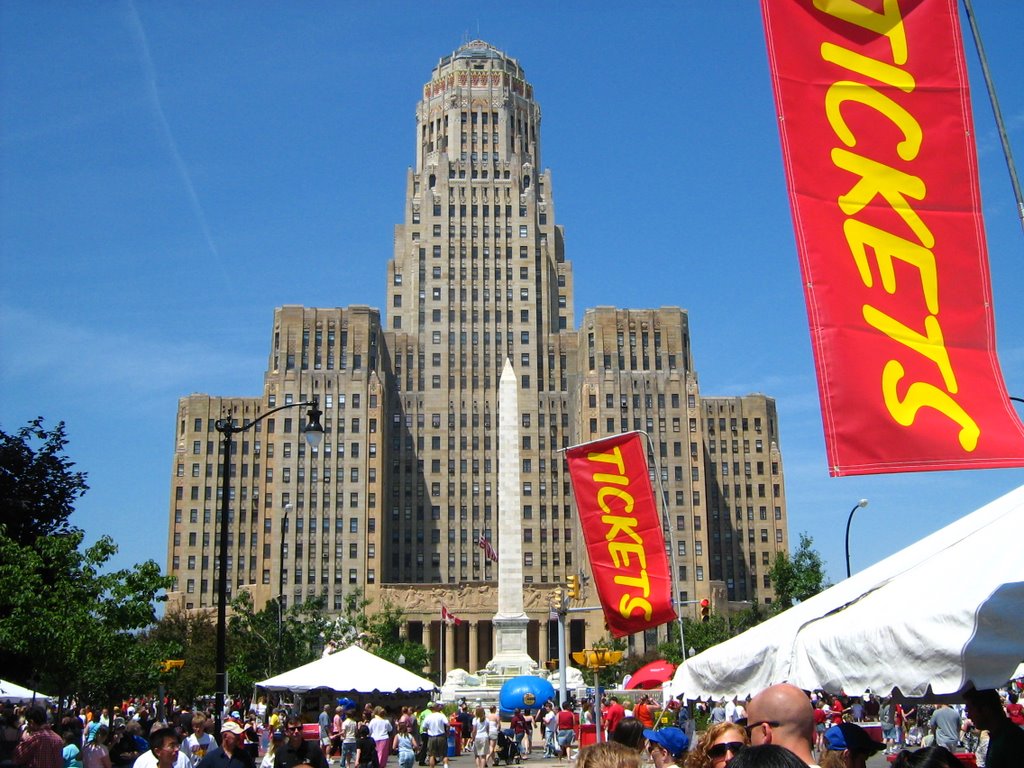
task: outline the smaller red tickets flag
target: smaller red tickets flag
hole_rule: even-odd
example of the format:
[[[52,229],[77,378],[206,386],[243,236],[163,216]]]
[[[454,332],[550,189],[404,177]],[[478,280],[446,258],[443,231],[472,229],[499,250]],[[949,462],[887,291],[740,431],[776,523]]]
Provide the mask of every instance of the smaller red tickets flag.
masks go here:
[[[620,637],[652,628],[676,619],[672,601],[672,576],[667,557],[661,521],[651,486],[643,443],[639,433],[631,432],[569,448],[566,453],[569,471],[597,591],[611,636]]]

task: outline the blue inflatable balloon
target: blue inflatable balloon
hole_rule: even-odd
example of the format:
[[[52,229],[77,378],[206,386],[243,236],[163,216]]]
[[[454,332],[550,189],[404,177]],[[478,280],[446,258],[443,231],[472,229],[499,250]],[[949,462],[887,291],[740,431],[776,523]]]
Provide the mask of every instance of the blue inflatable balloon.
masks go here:
[[[502,687],[499,694],[499,704],[503,712],[511,712],[517,708],[537,710],[546,700],[554,698],[555,693],[553,685],[548,681],[539,677],[524,675],[509,679]]]

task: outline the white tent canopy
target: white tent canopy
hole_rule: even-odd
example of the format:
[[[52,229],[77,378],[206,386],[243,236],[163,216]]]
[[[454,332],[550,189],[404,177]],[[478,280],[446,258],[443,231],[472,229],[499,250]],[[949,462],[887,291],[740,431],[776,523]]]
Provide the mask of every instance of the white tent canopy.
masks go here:
[[[0,701],[15,703],[28,703],[34,700],[41,704],[50,702],[51,697],[5,680],[0,680]]]
[[[429,695],[437,688],[431,681],[416,675],[357,646],[353,646],[323,657],[317,660],[257,683],[257,687],[272,691],[287,691],[302,694],[319,688],[347,694],[420,694]]]
[[[789,682],[807,690],[823,688],[829,691],[895,693],[903,698],[936,698],[971,688],[998,688],[1011,678],[1024,657],[1024,560],[1019,551],[1024,525],[1024,485],[907,548],[757,626],[682,663],[670,686],[671,693],[689,698],[715,698],[753,695],[774,683]]]

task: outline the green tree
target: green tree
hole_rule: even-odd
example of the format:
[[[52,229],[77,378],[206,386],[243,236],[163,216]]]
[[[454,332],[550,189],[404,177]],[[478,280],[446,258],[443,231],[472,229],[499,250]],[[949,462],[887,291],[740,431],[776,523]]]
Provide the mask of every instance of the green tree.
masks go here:
[[[256,610],[251,595],[243,590],[232,602],[227,641],[229,682],[233,692],[249,692],[254,684],[275,674],[315,660],[327,645],[343,648],[357,642],[372,653],[397,664],[402,658],[404,667],[421,675],[429,657],[425,646],[401,638],[399,630],[404,623],[404,613],[385,597],[372,612],[360,589],[345,595],[341,616],[328,617],[325,598],[313,597],[292,606],[279,615],[277,601],[270,601],[260,610]],[[208,680],[213,680],[213,663],[208,666]]]
[[[73,511],[75,501],[88,489],[84,473],[72,471],[73,463],[63,454],[67,442],[64,423],[60,421],[53,430],[45,429],[41,416],[11,435],[0,429],[0,530],[15,542],[25,545],[31,544],[40,536],[72,532],[68,520]]]
[[[800,533],[800,545],[791,559],[786,552],[780,552],[776,557],[769,574],[775,590],[776,598],[772,605],[772,612],[777,613],[809,598],[830,586],[824,575],[823,561],[820,555],[813,547],[813,539],[805,533]]]
[[[153,560],[121,571],[107,571],[109,561],[118,550],[111,537],[104,536],[91,546],[83,547],[84,533],[69,522],[75,500],[86,491],[85,474],[71,470],[74,465],[63,453],[67,443],[63,422],[51,431],[38,418],[12,436],[0,430],[0,622],[0,666],[11,677],[51,693],[106,704],[131,691],[147,690],[155,675],[155,664],[138,641],[138,632],[155,620],[155,603],[164,598],[159,594],[172,584]]]
[[[421,675],[429,663],[430,654],[422,644],[411,642],[401,636],[400,630],[404,622],[404,611],[385,596],[373,611],[367,611],[371,604],[365,597],[361,589],[357,588],[344,596],[342,615],[333,621],[327,635],[328,640],[340,649],[356,642],[373,653],[397,665],[403,659],[402,667]]]
[[[732,616],[730,620],[731,630],[731,635],[734,636],[742,633],[762,622],[768,617],[768,613],[760,603],[754,601],[749,607]]]
[[[155,621],[155,603],[162,598],[159,593],[171,585],[153,560],[130,569],[107,572],[103,570],[117,549],[110,537],[103,537],[92,546],[82,549],[82,531],[38,537],[31,546],[20,545],[0,533],[0,615],[0,643],[9,669],[33,670],[36,684],[47,692],[107,704],[132,691],[152,689],[147,685],[155,679],[155,662],[138,642],[136,632]]]
[[[215,676],[216,634],[213,610],[202,611],[184,610],[180,609],[168,610],[160,620],[143,634],[143,642],[150,647],[149,656],[161,660],[180,659],[185,662],[183,667],[161,674],[160,679],[168,693],[180,701],[191,702],[213,691]]]

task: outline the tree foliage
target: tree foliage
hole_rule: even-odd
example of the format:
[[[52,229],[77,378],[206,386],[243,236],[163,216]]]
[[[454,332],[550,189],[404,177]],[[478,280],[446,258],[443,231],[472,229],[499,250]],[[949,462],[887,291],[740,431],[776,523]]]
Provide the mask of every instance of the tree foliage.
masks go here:
[[[63,453],[66,441],[63,423],[48,431],[38,418],[12,436],[0,430],[0,511],[3,525],[0,534],[0,663],[6,676],[56,695],[73,695],[81,700],[107,704],[132,691],[148,690],[155,677],[156,665],[138,641],[137,633],[155,620],[155,606],[170,583],[154,561],[112,572],[107,567],[118,546],[106,535],[90,546],[84,546],[84,533],[69,522],[74,502],[87,488],[84,476]]]
[[[149,647],[149,656],[160,660],[179,659],[185,662],[183,666],[160,675],[160,680],[168,693],[179,701],[192,702],[203,696],[212,695],[214,689],[216,654],[215,611],[190,611],[174,609],[167,611],[157,623],[143,634],[142,642]]]
[[[809,598],[830,586],[824,575],[824,568],[821,556],[813,547],[813,539],[805,533],[800,533],[800,545],[791,559],[785,551],[778,553],[770,571],[770,577],[775,590],[776,598],[772,605],[773,612],[777,613]]]
[[[53,430],[45,429],[42,417],[35,419],[12,435],[0,430],[0,529],[13,541],[23,545],[32,544],[39,536],[69,533],[72,529],[68,521],[74,507],[74,503],[87,489],[85,474],[71,470],[74,465],[63,453],[67,442],[64,422],[59,422]]]

